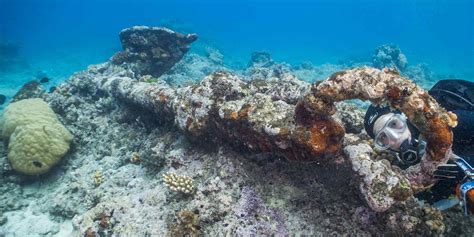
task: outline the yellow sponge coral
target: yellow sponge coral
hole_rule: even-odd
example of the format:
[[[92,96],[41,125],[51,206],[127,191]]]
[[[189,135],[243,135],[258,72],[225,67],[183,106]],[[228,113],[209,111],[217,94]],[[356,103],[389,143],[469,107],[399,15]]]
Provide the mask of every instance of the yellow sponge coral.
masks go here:
[[[69,148],[73,137],[69,131],[61,124],[53,110],[41,99],[26,99],[10,104],[5,110],[2,119],[0,119],[1,137],[9,141],[8,148],[8,158],[14,170],[29,175],[34,175],[46,173],[53,166],[65,155]]]

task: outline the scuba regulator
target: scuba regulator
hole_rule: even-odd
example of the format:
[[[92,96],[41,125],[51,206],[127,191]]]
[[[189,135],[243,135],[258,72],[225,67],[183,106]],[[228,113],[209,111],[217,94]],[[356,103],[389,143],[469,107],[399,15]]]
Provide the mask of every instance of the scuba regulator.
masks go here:
[[[416,164],[419,163],[422,156],[422,154],[419,154],[420,149],[418,144],[420,143],[415,139],[413,138],[409,140],[408,139],[403,142],[400,146],[400,149],[397,155],[399,160],[403,165],[407,166],[411,166]]]

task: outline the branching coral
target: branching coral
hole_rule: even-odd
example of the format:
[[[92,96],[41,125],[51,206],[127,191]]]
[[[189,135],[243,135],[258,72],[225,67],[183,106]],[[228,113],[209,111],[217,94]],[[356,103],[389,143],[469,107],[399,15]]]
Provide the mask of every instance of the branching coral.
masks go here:
[[[104,178],[102,172],[100,170],[96,170],[93,175],[92,178],[93,181],[96,186],[100,186],[104,181]]]
[[[130,162],[134,164],[139,164],[141,162],[140,155],[138,152],[133,152],[131,158],[130,157]]]
[[[177,175],[173,173],[165,173],[167,174],[163,174],[163,178],[165,185],[174,191],[181,192],[185,194],[191,194],[195,192],[195,185],[193,180],[191,177],[183,175]]]

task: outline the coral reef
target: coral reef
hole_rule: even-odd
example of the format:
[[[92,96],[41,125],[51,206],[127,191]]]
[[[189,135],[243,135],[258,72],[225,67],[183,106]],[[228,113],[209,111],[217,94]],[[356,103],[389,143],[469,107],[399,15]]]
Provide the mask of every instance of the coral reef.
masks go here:
[[[434,85],[437,80],[436,81],[436,77],[434,74],[429,68],[427,64],[418,64],[416,65],[411,65],[406,68],[403,72],[403,75],[405,75],[416,83],[423,88],[428,90],[429,89]]]
[[[326,64],[315,66],[311,64],[307,63],[302,63],[304,64],[294,67],[291,73],[301,80],[313,83],[313,82],[325,79],[334,73],[340,71],[348,69],[358,65],[352,65],[348,66],[339,64]]]
[[[273,65],[275,63],[271,57],[270,53],[262,51],[258,51],[260,52],[253,52],[251,55],[251,59],[249,63],[248,62],[248,67],[269,67]]]
[[[350,78],[354,79],[353,87],[343,87],[354,98],[361,98],[357,91],[367,89],[376,82],[375,98],[379,103],[391,101],[394,107],[403,108],[404,90],[398,91],[384,85],[397,85],[409,87],[411,94],[408,98],[416,99],[423,92],[392,71],[360,68],[337,74],[311,86],[294,75],[298,71],[319,77],[339,67],[328,66],[321,70],[306,63],[299,68],[285,67],[283,71],[261,74],[259,70],[235,72],[224,71],[219,54],[211,49],[205,56],[190,54],[160,77],[140,74],[140,69],[132,66],[136,61],[119,64],[107,62],[77,73],[44,97],[61,121],[75,137],[74,148],[59,164],[40,180],[21,176],[14,172],[7,161],[6,147],[0,143],[0,197],[6,205],[0,205],[0,235],[28,235],[23,229],[43,235],[76,236],[152,236],[197,235],[211,236],[228,235],[381,235],[469,235],[474,233],[472,218],[461,218],[461,212],[451,210],[445,214],[420,203],[413,196],[411,177],[390,164],[385,155],[374,152],[362,125],[364,110],[355,105],[343,102],[331,103],[348,98],[337,89]],[[171,174],[188,174],[194,182],[193,195],[173,195],[161,177]],[[447,115],[428,98],[421,98],[431,110],[423,112],[431,119]],[[321,117],[315,105],[321,105],[332,112]],[[433,158],[443,155],[441,149],[429,153]],[[185,85],[183,81],[203,79],[196,84]],[[423,129],[437,132],[432,126]],[[443,162],[443,157],[430,163]],[[313,162],[288,162],[299,160]],[[181,74],[177,80],[170,79]]]
[[[210,47],[206,47],[205,50],[205,56],[214,64],[219,65],[223,65],[224,63],[224,55],[217,49]]]
[[[364,180],[367,186],[362,191],[372,208],[379,211],[387,210],[396,200],[404,200],[412,195],[412,189],[417,192],[434,183],[431,173],[437,165],[446,161],[449,156],[451,137],[450,127],[455,125],[453,114],[443,111],[429,95],[408,80],[389,70],[384,71],[368,68],[360,68],[334,74],[327,81],[316,83],[313,90],[317,93],[308,93],[302,101],[296,105],[294,100],[289,99],[287,91],[299,91],[300,96],[305,89],[293,89],[299,84],[287,82],[295,80],[288,76],[282,75],[286,85],[277,96],[269,90],[258,91],[272,80],[261,81],[255,80],[248,83],[227,72],[217,72],[207,77],[197,86],[186,87],[175,90],[164,84],[142,85],[130,78],[119,77],[97,78],[99,88],[120,98],[152,111],[163,118],[167,117],[175,122],[178,127],[194,136],[214,134],[238,146],[257,152],[267,152],[279,154],[290,160],[309,160],[316,161],[336,155],[340,152],[342,135],[346,132],[344,128],[336,119],[327,116],[335,113],[335,107],[330,102],[351,99],[371,100],[376,103],[390,102],[394,107],[404,112],[426,136],[428,141],[427,155],[419,166],[413,167],[404,176],[383,165],[361,168],[359,164],[367,164],[370,160],[370,156],[353,155],[351,159],[356,171],[362,176],[372,177]],[[353,90],[347,90],[345,83],[352,86]],[[434,114],[428,120],[423,114]],[[388,185],[385,189],[379,189],[381,184]],[[380,173],[388,176],[381,179]],[[364,161],[356,161],[364,156]],[[354,149],[361,152],[365,149]],[[386,196],[388,200],[382,201]]]
[[[206,55],[204,56],[194,53],[190,53],[185,55],[181,61],[180,61],[168,71],[160,77],[158,78],[165,81],[171,85],[186,85],[193,84],[201,80],[213,72],[221,70],[225,70],[221,56],[220,52],[215,49],[207,48]]]
[[[391,68],[396,68],[403,71],[407,66],[408,62],[406,57],[401,51],[399,47],[393,44],[384,44],[384,45],[377,47],[373,56],[372,57],[372,62],[373,66],[377,68],[382,69],[386,67]]]
[[[34,80],[29,82],[25,83],[22,87],[13,97],[11,101],[12,102],[14,102],[19,101],[24,99],[39,98],[43,98],[45,93],[45,90],[39,82]]]
[[[296,66],[281,62],[277,62],[273,60],[270,53],[266,52],[254,52],[251,57],[243,74],[246,77],[250,80],[265,80],[281,78],[288,74],[294,76],[300,80],[312,83],[319,80],[324,80],[335,72],[359,66],[366,65],[364,64],[352,64],[348,65],[340,64],[330,64],[328,63],[316,66],[309,62],[304,62]]]
[[[123,47],[123,51],[119,52],[113,56],[111,61],[118,65],[123,65],[130,69],[138,75],[151,75],[157,77],[161,75],[168,70],[181,59],[188,50],[191,43],[197,39],[197,34],[182,35],[166,28],[139,26],[129,28],[125,29],[120,32],[120,40]]]
[[[342,138],[345,130],[341,123],[329,116],[336,112],[333,102],[351,99],[369,100],[375,103],[389,103],[406,114],[427,138],[428,144],[426,156],[421,164],[410,169],[405,175],[407,179],[396,172],[388,172],[392,169],[379,164],[380,170],[359,167],[357,159],[350,159],[361,176],[374,177],[363,181],[369,186],[362,190],[372,208],[379,211],[387,210],[396,200],[404,200],[412,195],[412,190],[420,191],[434,183],[431,173],[437,165],[447,160],[450,153],[451,132],[450,127],[455,126],[456,120],[454,115],[445,111],[424,91],[394,71],[386,70],[382,71],[370,68],[359,68],[336,73],[323,82],[317,82],[297,105],[287,95],[293,93],[282,93],[277,97],[269,97],[270,91],[259,91],[268,81],[253,80],[249,83],[228,72],[216,72],[205,78],[198,85],[175,89],[164,84],[144,85],[128,77],[119,76],[105,78],[98,76],[94,78],[99,88],[119,98],[151,111],[163,118],[167,117],[183,130],[194,136],[211,135],[220,137],[238,146],[257,152],[266,152],[279,154],[290,160],[318,161],[339,154],[342,147]],[[292,80],[287,74],[275,75],[276,79],[287,78],[282,91],[306,91],[292,88],[298,83],[287,83]],[[271,61],[268,54],[255,54],[256,61],[266,64]],[[365,156],[364,165],[370,160],[370,156],[354,155],[359,159]],[[378,183],[390,185],[382,191],[374,188],[382,186]],[[389,174],[386,178],[378,177],[379,173]],[[386,196],[390,197],[388,201],[382,201]],[[431,114],[428,118],[424,114]]]
[[[289,64],[281,63],[277,63],[272,59],[270,54],[266,52],[255,52],[251,54],[251,59],[248,63],[247,69],[245,74],[252,80],[264,80],[272,78],[279,78],[291,71],[291,67]]]

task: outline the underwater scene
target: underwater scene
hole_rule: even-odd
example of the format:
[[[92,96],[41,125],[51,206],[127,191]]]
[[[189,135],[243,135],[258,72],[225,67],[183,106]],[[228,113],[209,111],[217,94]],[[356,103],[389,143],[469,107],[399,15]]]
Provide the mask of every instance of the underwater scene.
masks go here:
[[[474,236],[474,1],[470,0],[292,0],[114,0],[0,0],[0,236],[330,236]]]

